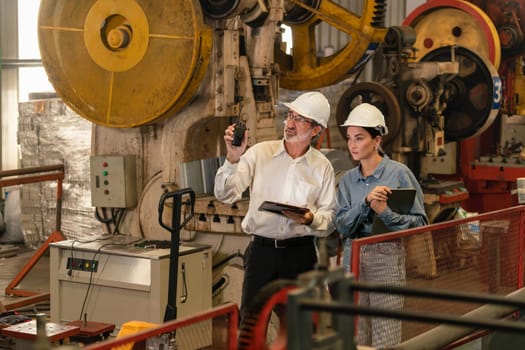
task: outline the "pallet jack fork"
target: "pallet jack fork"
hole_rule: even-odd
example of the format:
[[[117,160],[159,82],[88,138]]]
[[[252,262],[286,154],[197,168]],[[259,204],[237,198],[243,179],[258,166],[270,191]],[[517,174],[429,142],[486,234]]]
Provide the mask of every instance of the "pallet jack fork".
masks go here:
[[[51,233],[44,243],[40,247],[22,269],[5,289],[6,295],[25,297],[23,300],[5,305],[7,310],[15,309],[24,306],[33,304],[50,299],[50,293],[44,293],[16,288],[29,272],[38,262],[48,249],[51,243],[57,242],[65,239],[61,231],[62,184],[64,177],[64,164],[19,169],[4,171],[0,171],[0,187],[4,187],[18,185],[57,180],[56,222],[55,231]]]

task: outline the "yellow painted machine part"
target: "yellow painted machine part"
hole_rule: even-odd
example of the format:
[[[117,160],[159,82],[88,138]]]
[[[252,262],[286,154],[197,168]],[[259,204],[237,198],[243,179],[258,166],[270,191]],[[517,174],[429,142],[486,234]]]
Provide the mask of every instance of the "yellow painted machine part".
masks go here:
[[[212,29],[204,25],[199,0],[41,0],[38,22],[39,45],[43,63],[51,83],[63,101],[83,117],[99,125],[122,128],[133,127],[154,123],[181,110],[197,90],[208,67],[212,44]]]
[[[523,56],[517,60],[516,65],[516,75],[514,84],[515,88],[515,97],[514,95],[516,106],[516,113],[520,115],[525,115],[525,60]]]
[[[365,53],[370,43],[381,43],[386,33],[386,28],[371,27],[377,2],[383,4],[383,1],[365,1],[361,16],[357,15],[329,0],[322,0],[318,10],[308,9],[316,14],[306,23],[290,25],[292,31],[293,45],[292,54],[288,54],[277,46],[275,52],[275,58],[281,72],[280,85],[286,89],[305,90],[314,89],[334,84],[348,77],[352,68],[358,63]],[[346,46],[331,56],[325,57],[318,57],[315,36],[315,30],[320,21],[324,22],[349,35],[350,39]],[[304,7],[306,5],[294,0],[295,5]]]
[[[501,59],[501,47],[498,32],[491,19],[487,16],[485,12],[478,7],[466,1],[448,1],[445,3],[438,1],[433,1],[435,7],[430,7],[410,22],[403,24],[412,26],[415,30],[417,34],[416,41],[413,46],[417,49],[416,53],[418,61],[428,53],[440,47],[453,46],[460,46],[468,49],[486,58],[498,69]],[[433,42],[431,46],[425,46],[425,42]],[[462,35],[453,35],[460,32]],[[455,3],[457,7],[453,7]]]

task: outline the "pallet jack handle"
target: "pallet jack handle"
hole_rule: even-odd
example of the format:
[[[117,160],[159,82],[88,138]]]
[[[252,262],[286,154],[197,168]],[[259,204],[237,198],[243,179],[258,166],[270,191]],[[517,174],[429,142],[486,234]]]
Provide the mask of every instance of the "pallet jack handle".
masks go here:
[[[177,315],[176,299],[177,289],[178,266],[180,237],[180,229],[184,227],[194,215],[195,199],[195,193],[190,187],[172,192],[167,192],[162,195],[159,201],[158,216],[159,214],[159,225],[171,232],[170,260],[168,287],[168,299],[164,317],[164,322],[176,319]],[[172,213],[170,225],[164,223],[163,218],[164,208],[169,205],[167,201],[172,198]],[[183,205],[190,207],[190,211],[184,218],[181,224],[181,214]],[[183,197],[190,197],[183,202]]]

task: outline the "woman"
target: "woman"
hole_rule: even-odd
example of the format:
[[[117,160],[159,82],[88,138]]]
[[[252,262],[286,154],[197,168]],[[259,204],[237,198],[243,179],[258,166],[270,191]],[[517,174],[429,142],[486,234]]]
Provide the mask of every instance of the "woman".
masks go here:
[[[369,103],[362,103],[352,110],[342,126],[347,128],[347,145],[352,158],[359,163],[341,178],[338,189],[336,211],[336,226],[344,241],[343,263],[346,271],[351,272],[350,262],[351,244],[353,239],[372,235],[371,231],[373,218],[377,216],[392,231],[406,229],[427,224],[428,220],[424,208],[422,189],[411,170],[404,164],[391,160],[381,149],[382,137],[388,134],[388,130],[383,115],[379,109]],[[359,271],[360,280],[386,284],[405,285],[404,249],[400,242],[386,242],[366,245],[361,251]],[[369,345],[380,349],[401,343],[401,322],[395,319],[359,317],[357,342],[361,345]],[[416,194],[413,205],[408,214],[400,214],[393,211],[387,205],[388,196],[393,188],[416,188]],[[403,298],[395,295],[359,292],[359,303],[373,307],[393,309],[403,308]]]

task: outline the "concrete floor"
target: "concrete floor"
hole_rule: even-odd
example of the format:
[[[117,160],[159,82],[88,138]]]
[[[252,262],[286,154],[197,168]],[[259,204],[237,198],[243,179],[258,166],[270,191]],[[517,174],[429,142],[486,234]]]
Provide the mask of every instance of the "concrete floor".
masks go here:
[[[23,244],[17,245],[10,244],[8,245],[0,245],[0,282],[0,301],[6,306],[8,310],[13,308],[22,313],[30,315],[38,313],[49,313],[49,301],[44,301],[33,304],[30,297],[13,296],[5,294],[5,290],[23,271],[36,252]],[[45,253],[33,266],[14,288],[18,289],[31,291],[37,293],[49,293],[49,256]],[[19,249],[17,250],[12,248],[14,247]]]

